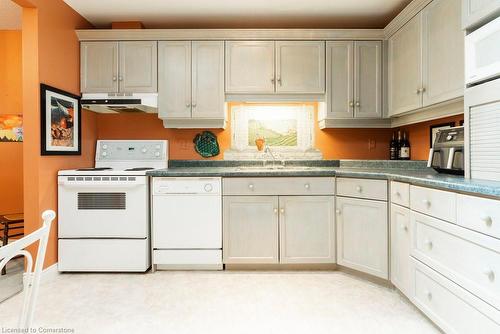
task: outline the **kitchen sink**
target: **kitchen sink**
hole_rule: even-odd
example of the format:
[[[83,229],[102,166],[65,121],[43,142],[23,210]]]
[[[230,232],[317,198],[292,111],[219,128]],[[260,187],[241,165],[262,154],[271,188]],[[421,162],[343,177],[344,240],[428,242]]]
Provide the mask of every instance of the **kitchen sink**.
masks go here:
[[[274,165],[270,165],[266,166],[242,166],[237,168],[238,171],[256,171],[260,170],[265,171],[281,170],[292,171],[312,170],[314,167],[300,166],[292,166]]]

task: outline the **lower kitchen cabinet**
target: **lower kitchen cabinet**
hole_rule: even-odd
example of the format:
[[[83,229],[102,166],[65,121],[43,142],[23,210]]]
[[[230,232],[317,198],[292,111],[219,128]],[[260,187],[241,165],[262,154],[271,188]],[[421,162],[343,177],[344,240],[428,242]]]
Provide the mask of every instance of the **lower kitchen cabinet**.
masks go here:
[[[278,196],[224,196],[223,201],[223,262],[227,264],[256,263],[266,264],[279,262],[278,249]]]
[[[388,279],[388,235],[387,202],[353,198],[341,197],[337,197],[336,207],[337,235],[337,263],[343,266],[373,275],[384,279]]]
[[[391,282],[403,293],[407,296],[410,296],[410,259],[411,242],[410,235],[410,209],[393,204],[391,206]]]
[[[334,209],[334,196],[279,196],[280,218],[280,263],[335,263],[335,232]]]

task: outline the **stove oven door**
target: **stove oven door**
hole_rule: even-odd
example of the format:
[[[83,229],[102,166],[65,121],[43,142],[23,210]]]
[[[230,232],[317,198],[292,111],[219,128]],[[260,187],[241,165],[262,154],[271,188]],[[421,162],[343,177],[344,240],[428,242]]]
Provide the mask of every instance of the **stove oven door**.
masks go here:
[[[58,238],[146,238],[149,233],[149,189],[147,176],[58,176]]]

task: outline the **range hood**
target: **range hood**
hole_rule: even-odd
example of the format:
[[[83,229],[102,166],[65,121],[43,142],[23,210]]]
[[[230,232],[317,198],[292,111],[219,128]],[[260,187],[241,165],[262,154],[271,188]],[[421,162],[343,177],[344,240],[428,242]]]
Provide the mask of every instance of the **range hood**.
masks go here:
[[[82,107],[89,110],[100,113],[121,113],[134,112],[157,113],[158,101],[158,93],[133,93],[129,94],[111,93],[100,93],[90,94],[86,93],[82,94],[81,103]]]

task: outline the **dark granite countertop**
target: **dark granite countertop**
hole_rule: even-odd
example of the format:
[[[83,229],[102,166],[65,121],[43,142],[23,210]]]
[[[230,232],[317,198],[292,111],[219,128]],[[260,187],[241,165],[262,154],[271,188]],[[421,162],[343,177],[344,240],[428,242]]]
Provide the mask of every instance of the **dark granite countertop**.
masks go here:
[[[373,161],[363,160],[324,160],[322,161],[297,161],[291,162],[287,161],[284,167],[277,163],[273,169],[271,162],[264,168],[262,161],[243,162],[229,161],[170,161],[170,168],[148,172],[147,174],[154,177],[282,177],[293,176],[298,177],[303,176],[314,177],[327,176],[368,178],[375,179],[384,179],[405,182],[412,184],[487,196],[500,197],[500,182],[483,180],[469,179],[459,176],[440,174],[431,169],[425,167],[425,162],[419,161],[393,161],[377,160]]]

